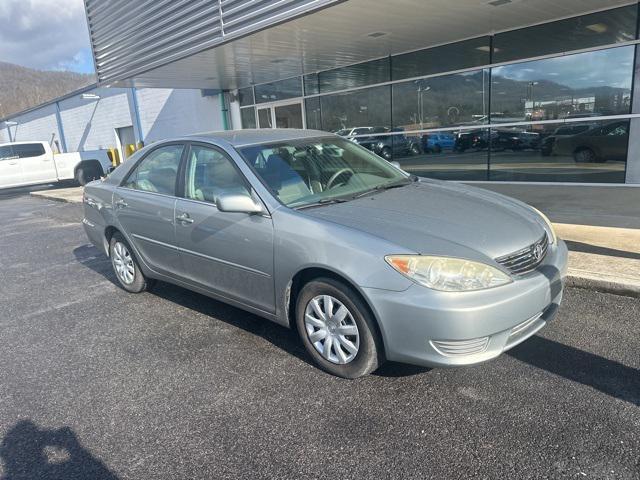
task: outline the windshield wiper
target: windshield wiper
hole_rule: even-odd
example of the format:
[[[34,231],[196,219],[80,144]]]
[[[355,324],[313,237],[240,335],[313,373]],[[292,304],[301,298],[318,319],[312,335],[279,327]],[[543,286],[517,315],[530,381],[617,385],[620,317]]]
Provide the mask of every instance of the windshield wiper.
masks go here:
[[[330,204],[343,203],[348,201],[348,199],[338,197],[336,198],[325,198],[313,203],[303,205],[293,208],[299,210],[308,208],[321,206]]]
[[[404,179],[401,181],[385,184],[378,185],[369,190],[363,192],[354,196],[354,199],[363,197],[364,196],[381,191],[390,189],[403,187],[407,185],[411,184],[417,181],[417,177],[409,177],[408,179]]]

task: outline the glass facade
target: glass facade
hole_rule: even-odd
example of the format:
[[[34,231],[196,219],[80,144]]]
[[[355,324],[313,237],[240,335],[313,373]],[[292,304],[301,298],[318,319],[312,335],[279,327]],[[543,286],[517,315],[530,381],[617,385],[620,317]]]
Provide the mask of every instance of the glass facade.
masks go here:
[[[498,63],[576,50],[585,49],[632,40],[636,38],[637,18],[637,4],[549,23],[502,33],[495,35],[493,41],[493,62]]]
[[[257,86],[240,96],[240,103],[256,100],[257,104],[302,97],[306,128],[335,132],[418,175],[442,179],[507,181],[624,183],[625,179],[631,114],[633,101],[636,44],[628,44],[637,38],[638,4],[420,50]],[[254,108],[241,108],[243,129],[256,125]]]
[[[301,78],[298,77],[292,78],[255,86],[255,103],[263,103],[283,100],[300,97],[302,96],[302,85]]]
[[[251,107],[241,108],[240,110],[242,126],[243,129],[252,129],[256,128],[255,108],[252,105]]]
[[[396,80],[429,75],[486,65],[490,63],[490,37],[483,37],[465,41],[417,51],[392,57],[392,79]]]
[[[596,116],[630,114],[631,87],[633,75],[634,46],[629,46],[595,51],[492,68],[491,123],[565,119],[580,116]]]

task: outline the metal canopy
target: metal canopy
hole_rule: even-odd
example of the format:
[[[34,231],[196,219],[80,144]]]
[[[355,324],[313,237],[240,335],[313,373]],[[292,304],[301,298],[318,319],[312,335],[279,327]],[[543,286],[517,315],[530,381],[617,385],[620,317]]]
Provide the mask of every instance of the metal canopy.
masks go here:
[[[318,71],[330,69],[371,59],[455,41],[634,3],[628,0],[517,0],[493,2],[489,0],[350,0],[339,3],[329,2],[331,6],[277,25],[231,40],[226,43],[169,61],[158,67],[122,74],[108,84],[119,86],[228,89],[232,89]]]

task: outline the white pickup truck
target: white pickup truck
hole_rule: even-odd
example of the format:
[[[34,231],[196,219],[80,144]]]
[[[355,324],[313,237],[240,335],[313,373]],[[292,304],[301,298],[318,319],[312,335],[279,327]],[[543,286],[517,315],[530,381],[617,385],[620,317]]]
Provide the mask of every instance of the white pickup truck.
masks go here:
[[[0,143],[0,188],[6,188],[55,182],[66,180],[76,180],[79,184],[83,185],[108,173],[111,163],[106,150],[66,153],[61,154],[53,152],[48,142],[30,141],[26,142]]]

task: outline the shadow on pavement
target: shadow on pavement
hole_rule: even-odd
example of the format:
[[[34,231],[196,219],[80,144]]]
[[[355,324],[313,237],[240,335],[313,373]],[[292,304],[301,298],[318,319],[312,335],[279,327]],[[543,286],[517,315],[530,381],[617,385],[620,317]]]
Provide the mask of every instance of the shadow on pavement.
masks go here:
[[[576,241],[566,240],[565,241],[570,251],[587,253],[631,259],[640,259],[640,253],[621,250],[598,246]]]
[[[519,360],[565,378],[569,380],[587,385],[615,398],[629,402],[635,405],[640,405],[640,371],[600,356],[538,336],[534,336],[506,353]]]
[[[30,420],[22,420],[9,430],[0,445],[0,456],[4,464],[4,471],[1,480],[22,480],[41,479],[54,480],[73,479],[118,480],[117,476],[108,469],[103,462],[96,458],[81,446],[74,432],[68,427],[64,427],[54,430],[40,428]]]

